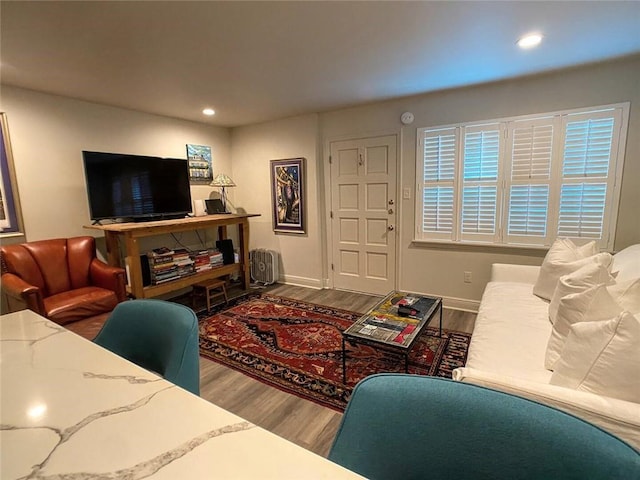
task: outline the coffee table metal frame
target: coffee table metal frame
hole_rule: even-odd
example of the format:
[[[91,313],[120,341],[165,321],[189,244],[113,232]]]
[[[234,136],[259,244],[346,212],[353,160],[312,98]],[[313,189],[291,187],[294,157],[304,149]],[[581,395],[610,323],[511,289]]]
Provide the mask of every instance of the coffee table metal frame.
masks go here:
[[[347,355],[346,342],[353,344],[365,344],[385,351],[394,354],[398,354],[404,357],[405,373],[408,373],[408,357],[416,341],[422,334],[427,326],[439,310],[439,332],[438,336],[442,338],[442,298],[423,295],[416,295],[397,291],[393,291],[386,296],[351,326],[342,333],[342,357],[343,383],[346,384],[346,367]],[[431,299],[435,301],[421,319],[413,319],[418,321],[416,328],[410,336],[409,340],[406,345],[374,338],[355,332],[360,329],[367,319],[386,302],[397,296],[408,296]]]

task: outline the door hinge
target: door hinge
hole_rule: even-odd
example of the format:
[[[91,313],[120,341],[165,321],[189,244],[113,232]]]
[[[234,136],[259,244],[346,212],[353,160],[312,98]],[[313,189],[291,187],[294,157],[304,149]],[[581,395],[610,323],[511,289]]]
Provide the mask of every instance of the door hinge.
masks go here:
[[[332,272],[334,269],[334,265],[332,262],[331,267]]]
[[[329,155],[329,163],[332,164],[332,157],[333,156]]]
[[[333,211],[330,211],[330,218],[333,219]]]

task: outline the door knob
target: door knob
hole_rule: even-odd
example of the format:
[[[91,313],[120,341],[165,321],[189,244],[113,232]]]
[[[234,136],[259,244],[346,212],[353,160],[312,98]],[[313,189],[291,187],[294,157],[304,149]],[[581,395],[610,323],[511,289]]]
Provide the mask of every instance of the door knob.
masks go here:
[[[393,214],[394,212],[392,208],[391,207],[388,211],[389,214]]]
[[[394,200],[392,199],[391,198],[388,202],[389,205],[394,205]]]
[[[394,226],[393,225],[389,225],[388,228],[389,231],[393,231],[394,230]]]

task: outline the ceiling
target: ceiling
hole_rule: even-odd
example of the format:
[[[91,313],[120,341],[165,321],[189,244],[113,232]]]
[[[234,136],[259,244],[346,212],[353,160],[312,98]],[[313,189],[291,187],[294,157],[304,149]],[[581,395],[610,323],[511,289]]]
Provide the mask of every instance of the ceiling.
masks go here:
[[[251,124],[304,113],[325,111],[385,99],[507,79],[640,53],[640,2],[589,1],[475,2],[334,1],[260,2],[229,1],[17,2],[3,0],[0,4],[0,71],[2,83],[125,108],[228,127]],[[543,43],[534,50],[520,50],[515,44],[518,37],[535,30],[544,33]],[[216,110],[216,116],[206,118],[201,112],[206,106]]]

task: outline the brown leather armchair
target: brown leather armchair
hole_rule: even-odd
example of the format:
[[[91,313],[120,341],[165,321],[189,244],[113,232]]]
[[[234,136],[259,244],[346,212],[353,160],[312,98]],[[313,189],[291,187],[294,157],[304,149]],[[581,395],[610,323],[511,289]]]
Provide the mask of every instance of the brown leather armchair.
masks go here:
[[[6,296],[8,307],[11,312],[25,307],[89,339],[93,339],[104,323],[109,314],[118,303],[126,299],[125,280],[125,269],[112,267],[96,258],[95,238],[89,236],[64,239],[56,239],[37,241],[14,245],[5,245],[0,247],[2,258],[2,291]]]

